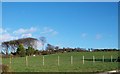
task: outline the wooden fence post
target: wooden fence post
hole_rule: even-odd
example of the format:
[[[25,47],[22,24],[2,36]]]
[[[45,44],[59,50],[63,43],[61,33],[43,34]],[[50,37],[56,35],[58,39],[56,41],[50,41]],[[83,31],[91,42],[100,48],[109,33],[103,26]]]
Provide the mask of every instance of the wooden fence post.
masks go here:
[[[11,61],[11,55],[10,58],[10,66],[12,62]]]
[[[59,55],[58,57],[58,67],[59,65]]]
[[[44,55],[43,57],[43,67],[44,65]]]
[[[95,56],[93,56],[93,63],[95,63]]]
[[[73,63],[73,56],[71,56],[71,66]]]
[[[84,63],[84,55],[83,57],[83,65]]]
[[[28,57],[26,55],[26,66],[28,66]]]
[[[104,61],[104,54],[103,56],[103,63]]]
[[[9,61],[10,65],[10,69],[11,69],[11,65],[12,61],[11,56],[10,54],[10,63]]]
[[[111,54],[111,63],[113,58]]]

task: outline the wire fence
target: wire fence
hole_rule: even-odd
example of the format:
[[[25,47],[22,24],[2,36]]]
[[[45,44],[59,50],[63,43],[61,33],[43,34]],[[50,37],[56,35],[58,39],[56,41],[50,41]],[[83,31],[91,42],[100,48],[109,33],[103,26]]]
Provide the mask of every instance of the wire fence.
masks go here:
[[[24,64],[26,66],[33,65],[33,63],[37,63],[38,65],[38,63],[43,65],[44,67],[44,65],[53,64],[60,66],[61,65],[65,65],[62,63],[65,63],[71,65],[78,63],[85,64],[87,60],[87,62],[93,62],[95,64],[97,62],[104,62],[102,63],[107,62],[114,62],[118,59],[114,58],[113,57],[111,54],[110,58],[105,58],[104,54],[101,58],[98,58],[94,56],[93,56],[90,58],[88,58],[83,55],[84,56],[79,56],[82,58],[79,59],[74,56],[70,56],[66,58],[65,58],[61,56],[53,57],[54,58],[43,56],[39,58],[26,56],[27,57],[20,59],[22,60],[19,60],[20,58],[17,60],[16,59],[18,58],[14,58],[10,57],[9,60],[10,67],[12,63],[13,64],[18,63],[16,64],[20,63]]]

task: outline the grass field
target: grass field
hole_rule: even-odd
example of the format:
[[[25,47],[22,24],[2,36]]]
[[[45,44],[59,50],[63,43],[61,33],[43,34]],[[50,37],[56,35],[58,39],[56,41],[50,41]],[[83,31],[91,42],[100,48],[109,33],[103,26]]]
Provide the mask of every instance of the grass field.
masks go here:
[[[11,66],[9,62],[10,62],[10,58],[4,58],[2,59],[2,63],[5,64],[9,65],[11,67],[11,71],[14,72],[102,72],[107,71],[114,70],[118,69],[118,64],[120,63],[116,62],[109,62],[95,61],[93,64],[93,61],[87,61],[86,59],[83,65],[83,61],[82,59],[84,54],[84,58],[87,59],[92,59],[94,55],[95,57],[95,59],[102,59],[103,56],[103,54],[105,59],[110,59],[112,54],[112,58],[117,58],[118,56],[118,52],[72,52],[68,53],[63,53],[47,55],[44,56],[44,67],[43,64],[43,58],[42,54],[41,56],[29,56],[28,59],[28,66],[26,66],[25,59],[25,57],[22,57],[12,58],[12,61]],[[73,56],[73,64],[71,64],[71,56]],[[59,67],[58,64],[58,55],[59,57]]]

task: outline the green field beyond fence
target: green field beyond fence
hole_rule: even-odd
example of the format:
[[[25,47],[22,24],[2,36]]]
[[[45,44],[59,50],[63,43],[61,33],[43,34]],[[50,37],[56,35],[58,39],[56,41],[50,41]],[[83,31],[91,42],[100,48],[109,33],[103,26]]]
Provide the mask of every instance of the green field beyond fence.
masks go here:
[[[22,57],[10,58],[12,59],[8,58],[3,58],[2,61],[3,64],[9,65],[9,68],[10,66],[12,72],[102,72],[107,71],[114,70],[118,69],[119,65],[119,63],[118,62],[114,62],[115,60],[118,56],[118,52],[72,52],[68,53],[62,53],[47,55],[34,56]]]

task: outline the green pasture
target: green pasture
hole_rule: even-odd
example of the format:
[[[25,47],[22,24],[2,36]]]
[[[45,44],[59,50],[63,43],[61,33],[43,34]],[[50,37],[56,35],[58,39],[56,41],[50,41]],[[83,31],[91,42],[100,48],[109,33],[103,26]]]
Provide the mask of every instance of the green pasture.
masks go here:
[[[113,70],[119,69],[118,68],[119,63],[117,62],[105,61],[103,62],[102,60],[104,55],[104,59],[108,59],[111,60],[111,55],[112,57],[112,59],[116,59],[118,56],[118,52],[70,52],[68,53],[61,53],[48,55],[44,55],[44,66],[43,63],[43,55],[37,56],[28,56],[27,61],[28,59],[28,66],[26,66],[26,57],[20,57],[12,58],[11,61],[11,65],[10,62],[10,58],[4,58],[2,59],[2,63],[8,65],[10,68],[12,72],[101,72]],[[94,62],[91,60],[86,60],[87,59],[92,59],[93,57],[94,56],[96,60],[97,59],[101,59],[101,61],[97,61],[97,60]],[[72,65],[71,62],[71,56],[73,57],[72,61]],[[58,55],[59,57],[59,66],[58,63]],[[83,62],[83,55],[85,60],[84,60],[84,65]]]

